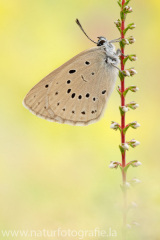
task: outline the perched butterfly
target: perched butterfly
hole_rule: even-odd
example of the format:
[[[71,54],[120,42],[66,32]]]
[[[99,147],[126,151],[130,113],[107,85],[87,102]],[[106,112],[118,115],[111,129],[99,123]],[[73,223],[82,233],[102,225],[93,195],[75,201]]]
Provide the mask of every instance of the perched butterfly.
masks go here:
[[[119,57],[122,51],[118,48],[116,52],[113,43],[121,41],[120,39],[116,39],[109,41],[104,37],[98,37],[98,41],[97,43],[90,39],[83,29],[77,18],[76,22],[87,37],[93,42],[97,44],[97,46],[84,51],[71,59],[48,75],[32,88],[23,100],[23,105],[30,111],[37,116],[50,121],[54,122],[83,126],[96,122],[102,117],[109,98],[113,90],[118,73],[118,68],[117,66],[120,62]]]

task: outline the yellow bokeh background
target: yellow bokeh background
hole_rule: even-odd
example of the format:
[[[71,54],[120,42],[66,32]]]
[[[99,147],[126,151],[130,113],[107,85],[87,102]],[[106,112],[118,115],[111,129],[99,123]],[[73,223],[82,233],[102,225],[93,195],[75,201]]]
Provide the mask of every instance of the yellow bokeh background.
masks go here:
[[[97,228],[108,231],[110,227],[117,231],[117,240],[121,239],[122,214],[117,205],[122,203],[122,195],[120,187],[121,181],[121,170],[112,170],[108,168],[110,161],[122,161],[118,147],[120,140],[120,134],[110,129],[110,124],[112,120],[120,122],[119,110],[120,100],[115,88],[112,94],[104,117],[98,123],[83,127],[76,127],[48,122],[33,115],[22,106],[22,100],[30,89],[46,75],[83,50],[95,46],[83,34],[75,23],[75,19],[78,18],[89,36],[96,41],[96,36],[104,36],[111,40],[120,36],[114,24],[119,17],[119,8],[116,1],[110,0],[13,0],[0,0],[0,49],[1,57],[0,63],[1,67],[0,76],[1,81],[0,94],[1,111],[0,124],[1,128],[0,137],[0,230],[55,230],[60,227],[63,229],[88,230]],[[127,15],[127,23],[133,22],[137,25],[136,29],[128,32],[127,36],[133,35],[136,39],[135,44],[126,47],[126,54],[137,53],[138,62],[127,63],[127,67],[134,66],[138,73],[132,78],[126,78],[126,86],[137,85],[140,90],[136,93],[129,93],[126,98],[127,103],[134,100],[141,106],[136,110],[128,112],[125,120],[129,122],[137,120],[142,126],[137,130],[130,129],[127,134],[127,140],[134,138],[142,143],[139,147],[127,151],[127,162],[136,159],[142,162],[142,166],[135,168],[129,168],[127,180],[137,177],[142,183],[128,191],[128,204],[135,201],[137,208],[129,211],[127,221],[129,225],[132,221],[138,222],[140,226],[129,231],[128,239],[147,239],[160,239],[159,227],[160,219],[160,163],[159,158],[160,154],[159,139],[160,134],[159,121],[160,116],[159,105],[160,88],[159,73],[159,42],[160,2],[156,0],[132,0],[130,4],[133,9],[133,13]],[[118,77],[116,85],[120,84]],[[15,239],[23,239],[22,236]]]

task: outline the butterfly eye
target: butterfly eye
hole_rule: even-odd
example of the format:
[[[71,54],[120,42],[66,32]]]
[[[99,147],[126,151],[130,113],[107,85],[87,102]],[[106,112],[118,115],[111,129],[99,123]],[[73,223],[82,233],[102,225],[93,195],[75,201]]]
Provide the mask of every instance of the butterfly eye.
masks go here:
[[[97,46],[101,46],[107,41],[104,40],[99,40]]]

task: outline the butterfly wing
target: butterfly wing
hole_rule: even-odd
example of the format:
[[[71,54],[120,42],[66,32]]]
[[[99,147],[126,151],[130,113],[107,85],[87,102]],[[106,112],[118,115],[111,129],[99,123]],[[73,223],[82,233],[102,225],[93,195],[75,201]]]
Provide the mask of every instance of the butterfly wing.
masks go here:
[[[73,125],[87,125],[95,122],[99,120],[103,114],[106,105],[115,83],[117,75],[117,69],[106,63],[106,53],[103,47],[94,47],[83,52],[73,58],[52,72],[31,89],[29,93],[26,96],[23,102],[24,106],[36,115],[47,120],[60,123],[65,123]]]

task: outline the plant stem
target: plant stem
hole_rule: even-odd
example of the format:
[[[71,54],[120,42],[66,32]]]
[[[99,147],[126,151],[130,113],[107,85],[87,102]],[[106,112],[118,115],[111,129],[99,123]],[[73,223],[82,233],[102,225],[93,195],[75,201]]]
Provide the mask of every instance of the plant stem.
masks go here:
[[[127,199],[127,191],[123,191],[123,227],[127,226],[126,225],[126,217]],[[125,150],[123,154],[122,152],[122,180],[124,185],[126,181],[126,173],[124,172],[124,168],[126,165],[126,152]],[[121,136],[121,143],[125,143],[125,133],[124,135],[123,130],[125,127],[125,114],[121,115],[121,129],[122,127]],[[121,26],[121,39],[124,39],[124,35],[123,31],[125,28],[125,19],[122,19]],[[121,89],[122,93],[124,92],[125,88],[125,79],[123,76],[123,79],[121,81]],[[123,94],[121,94],[121,106],[125,106],[125,98]],[[121,57],[121,70],[123,71],[125,67],[123,63],[124,57],[123,55]],[[125,0],[122,0],[122,9],[123,11],[123,6],[125,2]],[[124,54],[124,48],[121,48],[121,50],[122,54]]]

